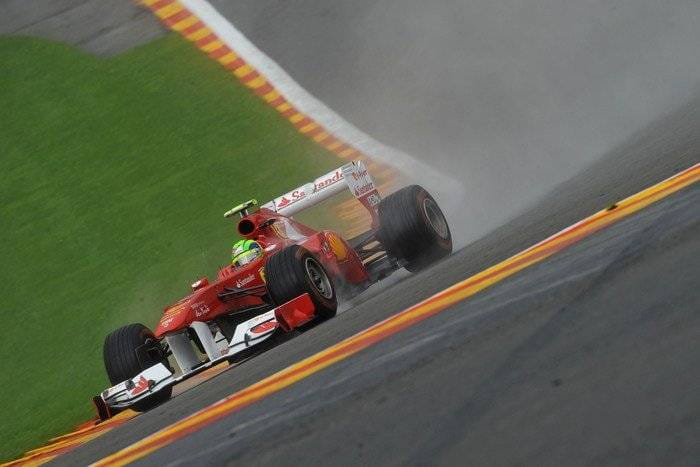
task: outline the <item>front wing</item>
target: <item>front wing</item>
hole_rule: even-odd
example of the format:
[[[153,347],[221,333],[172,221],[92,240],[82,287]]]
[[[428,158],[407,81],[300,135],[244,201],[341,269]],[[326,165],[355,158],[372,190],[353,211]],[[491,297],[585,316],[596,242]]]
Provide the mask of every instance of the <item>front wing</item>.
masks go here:
[[[315,309],[307,293],[296,299],[242,323],[236,327],[234,334],[226,349],[221,351],[219,355],[208,360],[177,376],[172,370],[162,363],[157,364],[146,369],[132,378],[107,389],[93,399],[101,419],[107,419],[114,410],[118,411],[132,406],[136,403],[151,396],[156,393],[176,384],[269,339],[279,329],[288,332],[309,321],[315,316]]]

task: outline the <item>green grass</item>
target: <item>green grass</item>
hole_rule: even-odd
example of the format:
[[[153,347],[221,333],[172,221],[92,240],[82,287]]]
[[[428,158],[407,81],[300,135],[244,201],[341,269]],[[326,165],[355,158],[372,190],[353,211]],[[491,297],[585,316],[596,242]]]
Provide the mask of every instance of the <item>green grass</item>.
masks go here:
[[[251,196],[265,201],[338,165],[338,160],[297,133],[295,129],[213,62],[177,36],[170,36],[111,59],[98,59],[63,45],[30,38],[0,38],[0,99],[2,118],[0,129],[0,242],[2,298],[0,315],[3,395],[0,405],[0,459],[10,459],[93,416],[89,398],[107,386],[101,355],[104,336],[114,328],[134,321],[154,326],[164,306],[183,296],[194,278],[215,274],[216,268],[228,261],[236,225],[223,219],[222,212]]]

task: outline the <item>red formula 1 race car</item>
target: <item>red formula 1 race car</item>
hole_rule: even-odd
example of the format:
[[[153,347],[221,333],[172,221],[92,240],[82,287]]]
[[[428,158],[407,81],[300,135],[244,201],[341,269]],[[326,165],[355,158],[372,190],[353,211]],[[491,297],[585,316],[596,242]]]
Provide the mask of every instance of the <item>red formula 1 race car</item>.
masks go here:
[[[334,317],[338,302],[337,289],[342,283],[356,294],[402,267],[410,271],[418,271],[452,252],[452,238],[445,216],[427,191],[417,185],[407,186],[382,200],[363,162],[356,161],[280,197],[258,208],[254,199],[226,212],[225,217],[239,216],[238,233],[259,248],[258,256],[245,264],[234,264],[221,268],[215,282],[202,277],[192,285],[192,293],[166,309],[154,332],[140,324],[127,325],[109,334],[104,342],[104,358],[107,374],[113,386],[94,398],[100,417],[105,418],[126,407],[146,410],[170,398],[173,385],[223,360],[233,360],[273,336]],[[372,219],[372,229],[348,241],[333,231],[312,229],[294,220],[291,216],[348,188],[368,211]]]

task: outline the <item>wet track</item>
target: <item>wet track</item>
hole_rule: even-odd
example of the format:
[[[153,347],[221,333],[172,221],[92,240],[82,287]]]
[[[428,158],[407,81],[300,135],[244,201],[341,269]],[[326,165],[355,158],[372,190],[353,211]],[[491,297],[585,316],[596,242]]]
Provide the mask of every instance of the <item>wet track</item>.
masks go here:
[[[553,257],[416,326],[142,459],[143,464],[251,463],[256,464],[445,464],[456,465],[573,464],[688,465],[700,457],[700,380],[697,338],[700,333],[700,266],[700,189],[695,186],[665,199]],[[220,375],[214,379],[56,460],[56,464],[71,465],[91,463],[349,336],[525,248],[592,213],[700,161],[700,101],[692,97],[693,83],[685,83],[689,97],[672,100],[626,126],[608,129],[625,135],[600,158],[589,155],[541,185],[569,178],[542,198],[536,189],[522,198],[539,200],[527,210],[428,271],[365,297],[363,302],[330,321]],[[463,116],[457,108],[465,103],[440,101],[425,108],[428,116],[409,139],[410,117],[391,123],[375,108],[363,113],[357,109],[373,98],[364,86],[382,86],[377,77],[403,70],[371,67],[351,71],[329,52],[340,46],[327,40],[367,8],[364,3],[325,11],[307,2],[295,13],[270,0],[248,7],[228,2],[230,19],[312,91],[359,126],[373,128],[375,136],[415,153],[424,144],[449,141],[436,158],[452,168],[461,167],[455,148],[465,143],[447,137],[461,132],[445,124]],[[474,200],[483,215],[505,220],[504,204],[482,196]],[[426,79],[401,80],[400,91],[424,95]],[[274,49],[276,40],[283,36],[300,38],[291,56]],[[412,115],[405,97],[402,93],[390,113]],[[357,108],[333,89],[346,89],[357,97]],[[338,52],[340,57],[359,57],[351,49]],[[532,173],[525,171],[518,183],[533,181]],[[576,138],[597,134],[608,144],[615,138],[594,132]],[[513,162],[506,159],[494,164],[501,167]],[[299,27],[306,18],[310,27]]]
[[[407,152],[464,184],[466,199],[441,199],[461,240],[474,241],[513,217],[558,185],[609,153],[647,125],[700,96],[700,4],[695,0],[626,0],[604,1],[554,0],[431,0],[361,0],[329,2],[306,0],[238,2],[211,0],[213,5],[306,89],[361,129],[385,143]]]
[[[485,293],[259,403],[157,452],[142,462],[146,464],[263,463],[273,465],[356,465],[365,461],[373,464],[530,465],[611,464],[617,463],[666,465],[697,459],[700,416],[698,398],[700,354],[691,348],[700,330],[699,298],[686,293],[700,282],[700,270],[686,267],[700,254],[700,188],[696,187],[653,207],[512,280],[502,283]]]
[[[700,189],[695,186],[652,206],[555,257],[526,270],[454,308],[143,459],[144,463],[221,462],[350,464],[360,462],[461,464],[578,463],[686,464],[700,456],[696,440],[700,434],[700,401],[696,337],[700,331],[697,259],[700,249]],[[58,465],[83,464],[95,461],[360,330],[499,260],[617,199],[612,194],[587,198],[581,188],[602,187],[575,179],[556,196],[556,203],[541,206],[419,276],[409,277],[328,322],[222,374],[174,400],[57,459]],[[643,182],[615,179],[610,163],[586,173],[616,193],[643,189]],[[678,150],[672,156],[679,166],[698,156]],[[658,165],[648,177],[662,178],[675,170]]]

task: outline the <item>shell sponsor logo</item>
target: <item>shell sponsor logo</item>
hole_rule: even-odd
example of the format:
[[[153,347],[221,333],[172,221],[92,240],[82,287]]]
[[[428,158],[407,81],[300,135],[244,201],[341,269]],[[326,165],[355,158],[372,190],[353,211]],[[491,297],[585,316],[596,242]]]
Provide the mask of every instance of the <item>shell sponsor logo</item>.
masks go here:
[[[267,283],[266,274],[265,268],[263,266],[261,269],[260,267],[259,273],[260,277],[264,283]]]
[[[251,334],[262,334],[271,331],[277,327],[277,322],[273,320],[267,321],[257,325],[250,329]]]
[[[342,261],[346,259],[348,255],[348,250],[344,242],[337,235],[333,234],[329,234],[327,238],[328,244],[334,254],[339,261]]]
[[[178,304],[165,310],[164,314],[162,318],[162,322],[169,318],[172,319],[184,309],[184,305],[182,304]]]
[[[160,321],[159,325],[164,328],[168,328],[172,323],[177,316],[182,312],[186,312],[188,307],[187,307],[185,302],[181,302],[165,310],[165,311]]]

